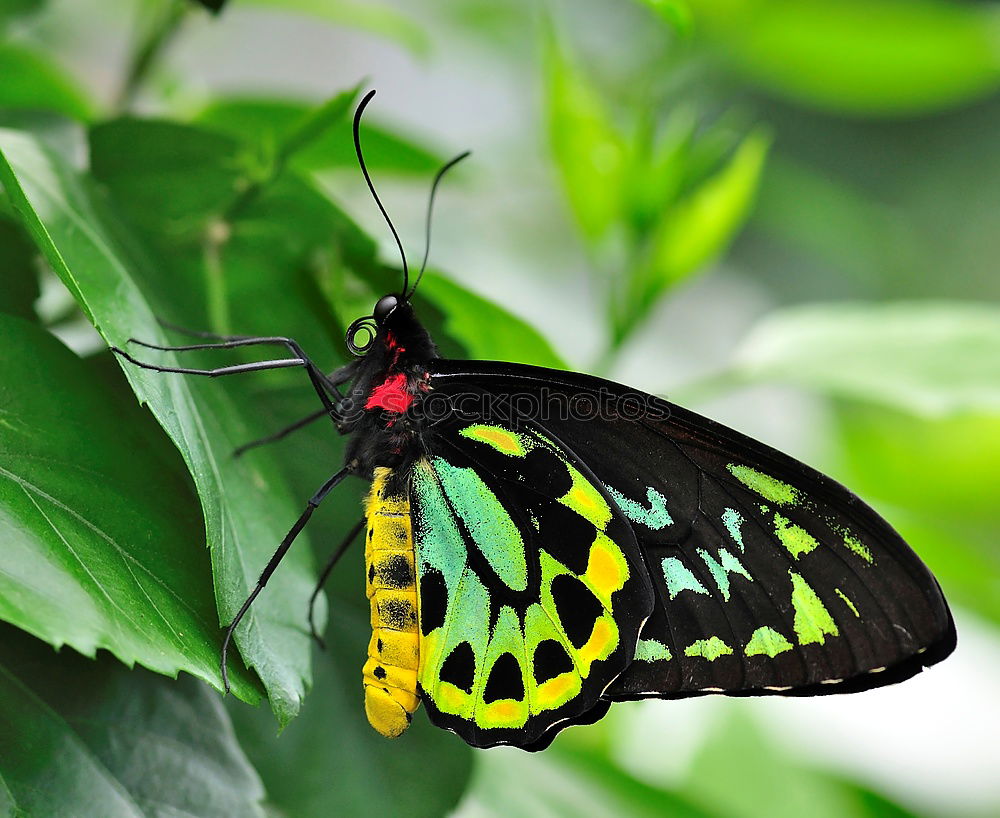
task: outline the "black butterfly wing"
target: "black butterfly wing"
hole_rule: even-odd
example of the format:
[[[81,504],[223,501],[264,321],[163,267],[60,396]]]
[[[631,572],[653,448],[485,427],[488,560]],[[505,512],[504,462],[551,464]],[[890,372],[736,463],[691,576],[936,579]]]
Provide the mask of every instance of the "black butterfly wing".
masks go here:
[[[432,363],[431,384],[440,415],[450,411],[510,422],[511,417],[528,417],[586,464],[630,521],[657,596],[653,612],[642,628],[634,660],[605,692],[605,698],[680,697],[715,692],[733,695],[791,694],[802,695],[857,691],[901,680],[946,657],[956,645],[952,617],[936,580],[905,542],[879,515],[843,486],[788,456],[710,420],[644,393],[589,376],[505,363],[438,360]]]

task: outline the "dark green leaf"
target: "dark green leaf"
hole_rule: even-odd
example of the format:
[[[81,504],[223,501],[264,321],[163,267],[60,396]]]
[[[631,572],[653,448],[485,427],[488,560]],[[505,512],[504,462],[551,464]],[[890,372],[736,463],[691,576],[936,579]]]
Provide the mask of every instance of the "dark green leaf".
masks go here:
[[[233,716],[241,742],[263,778],[271,802],[285,814],[297,818],[325,818],[332,815],[377,815],[386,818],[419,818],[445,815],[457,803],[468,782],[472,766],[472,750],[453,734],[431,726],[424,713],[418,711],[409,730],[399,739],[389,740],[377,734],[366,721],[360,675],[370,633],[367,610],[357,607],[366,601],[356,588],[363,571],[360,545],[337,569],[352,579],[350,594],[334,604],[329,639],[331,652],[317,655],[315,691],[303,707],[302,715],[276,738],[271,721],[245,706],[234,709]]]
[[[35,261],[37,252],[19,224],[0,217],[0,280],[4,281],[0,289],[0,311],[33,321],[37,319],[34,304],[39,295],[38,271]]]
[[[331,128],[347,121],[347,115],[353,106],[359,92],[359,86],[336,95],[318,107],[309,111],[295,123],[280,141],[278,151],[278,161],[282,164],[290,158],[315,142]]]
[[[153,815],[217,817],[263,816],[261,782],[240,749],[225,711],[214,692],[187,676],[174,682],[141,670],[130,672],[106,656],[91,662],[67,650],[58,653],[8,625],[0,626],[0,806],[7,806],[5,814],[21,816],[90,816],[140,818]]]
[[[930,417],[966,412],[1000,412],[1000,310],[989,305],[927,302],[880,305],[838,304],[797,307],[770,314],[753,330],[737,356],[735,367],[738,376],[753,381],[772,380],[878,403]]]
[[[443,276],[427,273],[420,285],[419,294],[434,304],[443,314],[442,331],[461,343],[467,357],[508,361],[565,369],[565,365],[545,338],[526,322],[493,303],[475,294]]]
[[[37,12],[44,6],[44,0],[0,0],[0,24],[5,23],[8,19]]]
[[[22,46],[7,43],[0,45],[0,76],[3,80],[0,84],[0,109],[9,109],[54,112],[79,120],[88,120],[93,114],[92,105],[83,92],[63,71],[45,56]]]
[[[219,12],[223,8],[227,1],[228,0],[193,0],[191,1],[213,12]]]
[[[67,643],[88,657],[104,647],[130,667],[134,662],[172,677],[182,670],[216,683],[221,641],[197,501],[177,452],[160,442],[161,433],[147,413],[136,406],[126,388],[113,392],[95,378],[89,367],[43,329],[10,316],[0,315],[0,388],[3,410],[0,422],[0,520],[5,546],[4,570],[0,576],[0,616],[57,647]],[[241,671],[233,675],[239,694],[254,701],[260,696],[250,676]]]
[[[737,74],[775,94],[803,104],[838,113],[875,116],[902,116],[931,112],[960,105],[989,94],[1000,86],[1000,55],[995,44],[998,13],[996,4],[944,2],[940,0],[840,0],[834,4],[823,0],[690,0],[697,32]]]
[[[213,562],[217,605],[223,622],[230,620],[301,507],[288,494],[279,475],[263,454],[251,461],[231,458],[232,449],[251,435],[239,410],[216,385],[199,379],[159,375],[123,363],[124,371],[140,400],[147,402],[186,460],[201,498]],[[107,213],[100,219],[82,180],[29,136],[0,130],[0,150],[6,160],[0,164],[0,177],[42,252],[109,343],[124,347],[131,336],[162,344],[168,341],[153,316],[165,314],[176,317],[150,282],[156,267],[138,265],[123,254],[102,224],[113,224]],[[309,556],[306,549],[292,550],[235,636],[243,657],[261,675],[278,718],[284,723],[296,713],[309,673],[308,638],[301,609],[313,586]],[[153,354],[150,359],[176,365],[176,356]],[[114,224],[115,238],[128,237],[123,225]]]
[[[309,103],[279,99],[248,97],[215,100],[195,117],[196,124],[243,141],[255,141],[276,146],[314,109]],[[429,175],[445,162],[441,156],[411,141],[370,123],[367,118],[360,129],[367,163],[372,172]],[[292,158],[293,166],[306,170],[320,170],[343,167],[357,169],[350,121],[345,120],[338,123],[331,123],[320,138],[300,151]]]

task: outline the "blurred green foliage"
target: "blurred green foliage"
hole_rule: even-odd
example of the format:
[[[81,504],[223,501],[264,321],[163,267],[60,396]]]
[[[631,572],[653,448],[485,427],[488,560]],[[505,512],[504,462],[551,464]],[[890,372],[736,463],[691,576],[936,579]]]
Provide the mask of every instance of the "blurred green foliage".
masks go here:
[[[329,583],[331,653],[311,656],[304,610],[317,571],[306,539],[286,559],[236,640],[246,668],[230,662],[235,696],[252,704],[267,694],[272,710],[218,704],[220,623],[228,621],[302,503],[340,459],[342,443],[321,423],[236,461],[232,448],[309,413],[315,407],[300,372],[282,371],[228,383],[161,377],[117,364],[92,342],[62,345],[87,319],[108,343],[175,340],[156,317],[201,329],[293,335],[330,370],[345,360],[343,333],[400,275],[317,175],[354,165],[348,122],[358,89],[347,89],[318,104],[307,95],[256,87],[177,106],[164,58],[202,8],[188,0],[128,0],[137,20],[120,81],[110,92],[60,62],[58,8],[37,0],[4,0],[0,7],[0,413],[0,522],[5,556],[0,592],[0,805],[8,814],[389,815],[458,815],[899,816],[917,815],[870,787],[792,759],[734,707],[680,777],[639,775],[614,748],[615,713],[596,726],[571,730],[540,756],[501,751],[477,754],[419,716],[407,738],[387,744],[365,724],[357,678],[368,626],[356,551]],[[542,91],[542,131],[599,300],[600,368],[611,369],[667,301],[684,297],[718,262],[765,294],[769,307],[734,351],[688,394],[738,395],[749,385],[780,384],[812,393],[830,413],[822,465],[881,509],[925,558],[956,605],[1000,627],[1000,559],[995,471],[1000,458],[999,160],[992,136],[1000,125],[998,3],[931,0],[640,0],[630,5],[587,3],[585,13],[631,36],[599,46],[558,6],[541,19],[527,0],[463,0],[436,11],[476,49],[529,65]],[[418,291],[417,308],[447,355],[565,365],[540,330],[441,271],[431,271]],[[433,62],[435,33],[417,8],[330,0],[201,2],[220,12],[210,24],[225,27],[232,12],[290,14],[367,31]],[[365,125],[367,163],[379,177],[425,186],[442,153],[399,128]],[[311,524],[309,541],[322,560],[360,513],[360,485]],[[42,307],[61,286],[74,307]],[[191,365],[214,365],[218,356],[192,352]]]

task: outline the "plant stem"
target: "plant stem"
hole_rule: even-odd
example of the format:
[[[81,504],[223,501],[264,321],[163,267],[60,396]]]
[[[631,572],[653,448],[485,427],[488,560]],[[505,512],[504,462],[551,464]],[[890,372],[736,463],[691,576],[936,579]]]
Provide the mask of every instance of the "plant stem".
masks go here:
[[[189,7],[186,0],[168,0],[161,17],[150,26],[146,35],[133,50],[124,82],[114,107],[120,112],[128,110],[133,103],[138,92],[164,51],[178,31]]]
[[[231,334],[230,316],[224,269],[222,263],[222,250],[230,238],[231,228],[226,221],[217,221],[210,224],[205,234],[202,256],[206,298],[206,309],[212,331],[221,335]]]

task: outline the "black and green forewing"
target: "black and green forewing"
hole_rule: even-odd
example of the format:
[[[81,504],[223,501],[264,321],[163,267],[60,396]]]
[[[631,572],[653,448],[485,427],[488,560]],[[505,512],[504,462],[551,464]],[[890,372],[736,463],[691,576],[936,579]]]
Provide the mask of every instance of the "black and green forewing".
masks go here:
[[[680,697],[714,692],[736,695],[788,694],[801,695],[857,691],[904,679],[947,656],[956,645],[953,620],[936,580],[906,543],[878,514],[840,484],[772,448],[672,404],[616,384],[582,375],[504,363],[433,361],[430,384],[439,404],[467,395],[490,395],[493,402],[482,411],[492,417],[530,415],[539,428],[581,459],[630,523],[656,596],[653,612],[642,628],[632,662],[606,690],[605,698]]]
[[[453,731],[477,748],[509,743],[534,750],[543,745],[563,726],[588,720],[591,713],[607,710],[602,694],[632,661],[641,627],[654,608],[653,593],[632,527],[602,484],[571,451],[531,422],[486,423],[449,417],[429,426],[423,442],[428,453],[411,468],[410,499],[418,583],[421,696],[434,723]]]

